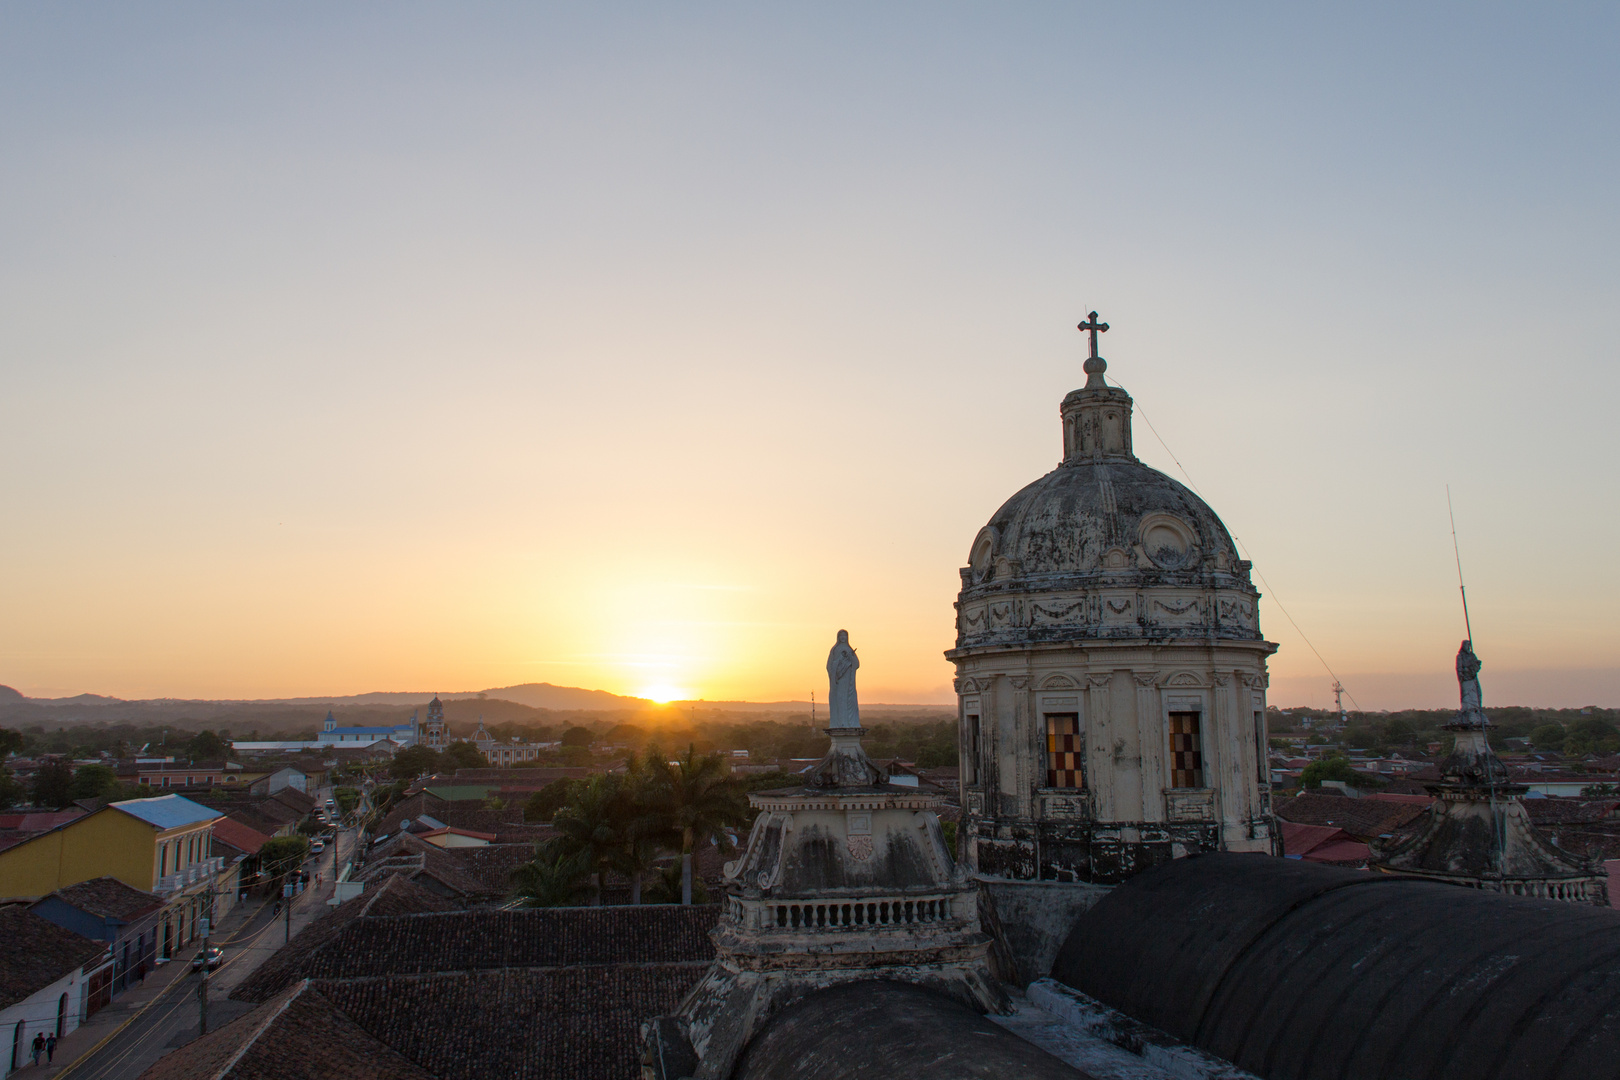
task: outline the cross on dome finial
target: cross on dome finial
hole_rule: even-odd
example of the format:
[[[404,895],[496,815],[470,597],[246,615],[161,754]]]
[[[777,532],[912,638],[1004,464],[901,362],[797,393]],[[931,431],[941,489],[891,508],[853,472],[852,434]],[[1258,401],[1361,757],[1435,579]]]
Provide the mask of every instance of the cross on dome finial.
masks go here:
[[[1107,331],[1110,327],[1107,323],[1099,321],[1098,312],[1091,310],[1087,320],[1079,324],[1077,329],[1090,334],[1090,356],[1082,366],[1088,377],[1087,388],[1099,388],[1103,386],[1102,373],[1106,371],[1107,365],[1105,360],[1098,355],[1098,333]]]

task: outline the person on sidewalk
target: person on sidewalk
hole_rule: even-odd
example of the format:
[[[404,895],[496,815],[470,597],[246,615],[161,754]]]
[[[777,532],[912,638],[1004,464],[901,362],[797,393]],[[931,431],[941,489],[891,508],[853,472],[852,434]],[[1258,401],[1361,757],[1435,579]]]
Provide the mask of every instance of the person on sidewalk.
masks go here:
[[[40,1063],[40,1058],[44,1052],[46,1043],[44,1033],[37,1033],[32,1045],[32,1058],[33,1064],[37,1067]]]
[[[52,1063],[54,1056],[54,1052],[58,1040],[54,1033],[47,1036],[45,1043],[45,1047],[47,1062],[47,1066]]]

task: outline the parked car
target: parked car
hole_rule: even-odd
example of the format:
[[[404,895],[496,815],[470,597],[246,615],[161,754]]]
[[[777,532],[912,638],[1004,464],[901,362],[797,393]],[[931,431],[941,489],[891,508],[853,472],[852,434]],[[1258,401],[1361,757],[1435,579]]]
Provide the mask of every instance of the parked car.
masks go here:
[[[323,853],[325,849],[325,845],[321,840],[317,839],[311,845],[310,849],[312,854],[317,855]]]
[[[213,946],[209,946],[196,954],[191,963],[192,971],[201,971],[205,963],[209,971],[217,969],[223,961],[223,955],[220,948]]]

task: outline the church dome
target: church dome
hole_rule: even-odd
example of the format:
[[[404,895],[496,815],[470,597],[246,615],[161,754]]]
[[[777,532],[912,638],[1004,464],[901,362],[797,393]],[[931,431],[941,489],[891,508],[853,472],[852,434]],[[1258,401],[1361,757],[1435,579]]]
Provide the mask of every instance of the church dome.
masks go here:
[[[1015,494],[993,516],[976,540],[970,555],[969,575],[974,583],[992,579],[1001,563],[1009,576],[1032,578],[1134,569],[1159,572],[1175,582],[1208,571],[1232,572],[1240,561],[1228,532],[1208,505],[1180,483],[1135,459],[1103,461],[1069,460]]]
[[[1058,467],[1009,498],[972,541],[958,604],[958,648],[1086,638],[1177,637],[1260,639],[1255,591],[1250,580],[1250,564],[1240,558],[1230,535],[1215,512],[1187,487],[1138,460],[1132,451],[1131,396],[1103,380],[1106,362],[1094,354],[1085,364],[1088,384],[1066,396],[1060,408],[1065,455]]]

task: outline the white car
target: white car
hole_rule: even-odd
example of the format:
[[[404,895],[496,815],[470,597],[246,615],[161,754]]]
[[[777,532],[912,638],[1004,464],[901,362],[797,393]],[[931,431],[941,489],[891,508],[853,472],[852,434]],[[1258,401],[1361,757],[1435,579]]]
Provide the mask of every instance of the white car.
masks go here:
[[[311,853],[317,855],[323,853],[325,849],[325,845],[322,841],[318,840],[311,844]]]

